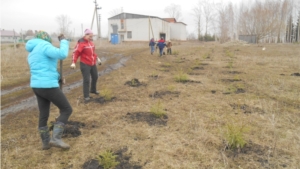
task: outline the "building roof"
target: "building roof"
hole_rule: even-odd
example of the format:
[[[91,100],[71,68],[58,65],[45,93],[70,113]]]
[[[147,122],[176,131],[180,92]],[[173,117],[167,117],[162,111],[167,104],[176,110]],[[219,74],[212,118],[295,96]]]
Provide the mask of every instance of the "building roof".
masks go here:
[[[19,37],[20,35],[16,32],[13,30],[3,30],[5,29],[1,30],[1,34],[0,32],[2,38],[3,37],[13,37],[14,36]]]
[[[185,23],[181,22],[177,22],[175,18],[161,18],[156,16],[144,15],[137,14],[127,13],[123,13],[125,12],[118,14],[109,18],[108,19],[108,20],[119,19],[133,19],[148,18],[155,18],[163,20],[170,23],[181,23],[185,25],[186,25]]]
[[[123,13],[125,12],[118,14],[109,18],[108,19],[108,20],[117,19],[132,19],[147,18],[157,18],[162,19],[160,18],[155,16],[145,15],[136,14],[128,13]]]
[[[176,23],[177,22],[175,18],[162,18],[168,22],[172,23]]]

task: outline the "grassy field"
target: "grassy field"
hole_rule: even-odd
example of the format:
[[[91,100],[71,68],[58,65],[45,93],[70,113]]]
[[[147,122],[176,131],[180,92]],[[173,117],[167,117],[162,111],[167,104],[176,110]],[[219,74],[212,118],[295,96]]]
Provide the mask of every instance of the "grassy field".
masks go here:
[[[121,45],[111,45],[103,42],[97,51],[107,52],[108,57],[118,54],[130,57],[125,66],[108,74],[99,77],[97,86],[102,96],[93,96],[93,100],[88,103],[82,103],[82,87],[78,88],[67,94],[74,111],[70,118],[70,125],[75,130],[65,135],[64,139],[72,148],[66,152],[55,148],[45,151],[41,151],[41,141],[37,130],[38,118],[38,109],[26,110],[8,115],[1,120],[1,168],[6,169],[64,169],[97,168],[99,164],[96,157],[108,150],[117,155],[116,159],[119,163],[116,168],[137,169],[167,169],[172,168],[189,169],[220,168],[269,169],[277,168],[300,169],[300,76],[300,52],[299,45],[293,44],[266,44],[264,50],[258,45],[205,43],[193,42],[174,42],[172,50],[175,55],[166,55],[160,58],[157,53],[151,56],[147,43],[125,43]],[[12,48],[2,48],[1,64],[2,78],[1,87],[7,89],[28,83],[29,75],[25,50],[15,53]],[[52,106],[49,124],[57,115],[58,109]],[[67,83],[82,78],[78,75],[66,76]],[[104,69],[110,64],[105,62],[99,69]],[[70,56],[65,63],[67,68],[70,64]],[[72,71],[66,68],[65,72]]]

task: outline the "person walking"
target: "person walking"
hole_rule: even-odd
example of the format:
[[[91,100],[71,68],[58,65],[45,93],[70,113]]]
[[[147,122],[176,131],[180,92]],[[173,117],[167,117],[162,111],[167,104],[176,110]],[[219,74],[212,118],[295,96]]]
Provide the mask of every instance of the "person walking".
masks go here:
[[[166,44],[167,50],[167,54],[173,55],[172,54],[172,49],[171,51],[172,45],[171,41],[168,41],[167,46]]]
[[[163,54],[163,49],[164,49],[166,45],[163,37],[158,41],[157,45],[159,49],[160,53],[160,58]]]
[[[155,44],[154,38],[152,38],[149,43],[151,55],[153,55],[154,51],[155,51],[155,47],[156,43]]]
[[[38,106],[39,110],[39,119],[38,130],[43,144],[42,149],[44,150],[48,149],[52,146],[58,147],[64,149],[69,149],[70,147],[67,143],[63,142],[62,137],[63,132],[66,124],[73,110],[67,99],[59,87],[59,80],[61,80],[60,75],[57,70],[57,64],[58,60],[64,60],[68,56],[69,48],[69,43],[62,34],[58,38],[60,42],[60,48],[55,47],[51,44],[52,40],[48,33],[43,31],[38,31],[34,39],[29,40],[26,44],[25,48],[29,52],[27,60],[29,65],[31,77],[30,78],[30,85],[37,99]],[[47,124],[50,112],[50,104],[52,103],[59,108],[60,114],[54,124],[53,130],[51,139]]]
[[[87,28],[84,32],[85,36],[78,40],[78,41],[73,52],[71,68],[74,69],[76,68],[76,63],[78,58],[80,57],[80,69],[82,74],[83,80],[83,90],[84,100],[87,101],[91,99],[90,95],[88,94],[92,93],[98,95],[99,95],[99,93],[96,89],[96,87],[98,78],[97,61],[100,66],[101,64],[101,60],[97,56],[95,52],[95,46],[93,42],[93,34],[92,30],[88,29]],[[90,81],[90,76],[91,78],[91,84]]]

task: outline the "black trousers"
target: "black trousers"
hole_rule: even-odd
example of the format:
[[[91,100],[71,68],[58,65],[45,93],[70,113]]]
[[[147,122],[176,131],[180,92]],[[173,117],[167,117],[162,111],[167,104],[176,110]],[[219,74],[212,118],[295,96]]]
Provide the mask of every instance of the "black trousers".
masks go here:
[[[42,127],[47,126],[47,122],[49,117],[50,111],[50,106],[51,102],[58,107],[60,111],[60,115],[57,120],[58,121],[63,123],[66,124],[69,118],[69,117],[72,113],[72,108],[64,94],[62,92],[60,88],[32,88],[34,93],[35,93],[37,100],[40,113],[39,116],[39,127]]]
[[[98,74],[97,65],[91,66],[85,64],[81,62],[80,63],[80,67],[83,78],[83,92],[84,98],[85,98],[89,97],[89,93],[92,92],[96,92],[96,86],[98,78]],[[90,76],[92,80],[91,83],[90,85]],[[91,84],[91,88],[90,90],[90,86]]]

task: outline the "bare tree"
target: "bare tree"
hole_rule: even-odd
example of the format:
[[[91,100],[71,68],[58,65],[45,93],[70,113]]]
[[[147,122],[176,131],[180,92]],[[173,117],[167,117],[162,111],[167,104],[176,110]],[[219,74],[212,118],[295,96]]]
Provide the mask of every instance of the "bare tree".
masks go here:
[[[261,1],[256,0],[253,5],[248,6],[248,7],[243,6],[241,9],[239,21],[240,27],[240,33],[246,34],[249,35],[256,35],[256,38],[257,42],[261,40],[271,41],[275,41],[275,37],[277,37],[278,33],[278,29],[280,26],[280,20],[277,18],[280,18],[279,14],[279,10],[281,5],[280,1],[269,0]]]
[[[205,35],[209,34],[208,33],[208,29],[210,25],[211,26],[210,24],[212,23],[215,15],[215,10],[214,6],[217,5],[213,2],[209,1],[202,1],[203,11],[203,13],[205,21]]]
[[[199,0],[197,4],[192,10],[193,11],[193,15],[195,19],[197,30],[198,36],[198,40],[200,40],[201,36],[201,30],[202,12],[203,8],[202,10],[202,4],[200,0]]]
[[[219,11],[219,29],[220,33],[219,38],[221,43],[223,43],[227,41],[228,41],[229,37],[230,18],[228,14],[227,16],[228,10],[227,12],[228,8],[229,7],[224,7],[226,8],[221,8]]]
[[[70,30],[70,26],[72,23],[72,22],[69,16],[65,15],[62,15],[64,14],[58,16],[57,15],[56,20],[59,26],[59,33],[61,33],[65,34],[65,35],[70,37],[72,34],[72,32]]]
[[[180,21],[182,14],[181,10],[181,6],[179,5],[173,4],[172,2],[172,4],[166,7],[164,11],[169,15],[169,17],[175,18],[177,21]]]
[[[193,33],[188,33],[187,39],[190,40],[196,40],[197,39],[195,34],[192,32]]]
[[[112,17],[117,15],[123,12],[123,8],[121,7],[122,8],[117,8],[112,10],[109,12],[109,16]]]

